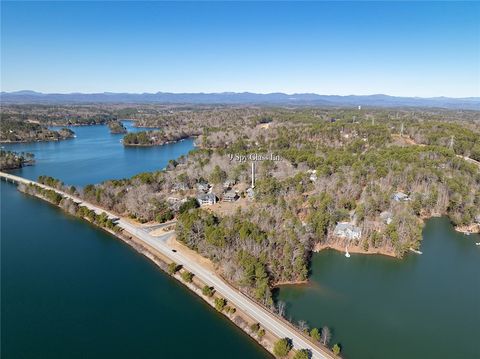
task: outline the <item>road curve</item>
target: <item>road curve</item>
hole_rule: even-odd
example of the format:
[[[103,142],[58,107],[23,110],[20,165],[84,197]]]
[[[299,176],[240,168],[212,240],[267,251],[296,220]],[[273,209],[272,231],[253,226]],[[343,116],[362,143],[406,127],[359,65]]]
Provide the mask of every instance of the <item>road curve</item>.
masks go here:
[[[294,349],[308,349],[311,353],[311,357],[315,359],[330,359],[335,357],[327,350],[314,344],[303,336],[298,330],[288,323],[274,315],[257,303],[231,286],[227,283],[215,273],[195,263],[189,261],[188,258],[179,252],[173,252],[166,243],[166,239],[172,234],[166,234],[160,237],[151,236],[146,229],[135,225],[106,210],[92,204],[84,201],[77,197],[59,190],[36,182],[2,172],[0,172],[0,177],[19,183],[27,184],[34,184],[46,189],[52,190],[98,213],[105,212],[109,218],[118,219],[117,223],[122,229],[138,238],[147,245],[157,250],[165,256],[175,262],[181,265],[200,279],[204,283],[215,288],[216,292],[254,319],[263,327],[278,337],[291,339]]]

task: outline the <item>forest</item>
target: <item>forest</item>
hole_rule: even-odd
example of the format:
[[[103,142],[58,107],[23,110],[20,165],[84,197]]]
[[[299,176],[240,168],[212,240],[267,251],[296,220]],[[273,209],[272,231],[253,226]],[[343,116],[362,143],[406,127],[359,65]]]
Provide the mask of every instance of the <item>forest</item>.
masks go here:
[[[25,152],[19,153],[11,151],[0,150],[0,170],[8,170],[20,168],[25,166],[34,164],[35,161],[33,153],[23,153]]]
[[[197,147],[187,155],[170,162],[166,169],[140,174],[128,179],[117,179],[89,185],[77,191],[82,197],[107,209],[143,222],[177,219],[177,239],[213,261],[222,275],[245,292],[267,305],[272,305],[271,288],[280,283],[305,281],[308,277],[310,256],[315,249],[327,245],[359,247],[364,251],[386,253],[401,257],[410,249],[419,247],[424,220],[432,216],[447,215],[456,227],[471,226],[480,213],[480,173],[478,159],[480,120],[478,112],[410,109],[343,109],[227,108],[129,108],[128,113],[139,126],[162,128],[161,133],[194,136]],[[251,180],[250,164],[231,161],[229,155],[247,155],[253,153],[277,154],[281,161],[263,161],[256,164],[255,198],[248,198],[247,189]],[[202,183],[208,183],[209,191],[219,198],[219,203],[209,206],[199,206],[196,197]],[[336,231],[339,223],[348,223],[362,234],[351,238],[339,236]],[[230,203],[222,202],[226,180],[239,198]]]
[[[5,119],[1,118],[0,135],[0,142],[27,142],[50,141],[55,141],[69,139],[74,137],[74,132],[67,128],[63,128],[59,130],[50,130],[45,125],[41,125],[37,123]]]

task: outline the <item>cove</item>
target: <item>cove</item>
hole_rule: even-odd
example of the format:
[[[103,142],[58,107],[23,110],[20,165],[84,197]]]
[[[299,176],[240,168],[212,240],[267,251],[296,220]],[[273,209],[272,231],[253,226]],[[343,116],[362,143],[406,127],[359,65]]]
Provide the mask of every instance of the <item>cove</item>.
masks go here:
[[[423,255],[408,254],[405,259],[394,259],[377,255],[364,255],[354,254],[348,259],[341,253],[331,250],[326,250],[313,255],[309,285],[282,286],[276,294],[276,299],[286,302],[286,316],[297,322],[305,319],[311,327],[328,326],[333,331],[332,343],[339,342],[343,345],[342,351],[345,358],[392,359],[441,358],[471,359],[480,357],[480,344],[478,340],[480,329],[480,247],[473,242],[480,242],[480,235],[469,236],[456,232],[446,218],[432,218],[426,222],[421,248]]]

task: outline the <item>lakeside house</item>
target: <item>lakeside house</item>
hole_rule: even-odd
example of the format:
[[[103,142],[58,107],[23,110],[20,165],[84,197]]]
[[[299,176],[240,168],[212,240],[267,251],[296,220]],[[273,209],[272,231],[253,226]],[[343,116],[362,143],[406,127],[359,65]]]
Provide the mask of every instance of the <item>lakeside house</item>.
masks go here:
[[[396,192],[392,197],[392,199],[398,202],[410,201],[411,200],[409,196],[406,194],[402,192]]]
[[[388,225],[389,224],[393,221],[393,216],[392,212],[388,211],[384,211],[380,213],[380,217],[382,221]]]
[[[234,191],[230,190],[230,191],[225,192],[222,199],[225,202],[232,202],[236,201],[237,197],[237,193]]]
[[[351,240],[360,239],[361,235],[361,229],[358,227],[349,222],[338,222],[334,230],[334,235],[341,238],[345,238],[349,240]]]
[[[200,206],[213,205],[217,202],[217,198],[216,198],[215,194],[211,193],[203,193],[197,196],[197,202],[198,202]]]

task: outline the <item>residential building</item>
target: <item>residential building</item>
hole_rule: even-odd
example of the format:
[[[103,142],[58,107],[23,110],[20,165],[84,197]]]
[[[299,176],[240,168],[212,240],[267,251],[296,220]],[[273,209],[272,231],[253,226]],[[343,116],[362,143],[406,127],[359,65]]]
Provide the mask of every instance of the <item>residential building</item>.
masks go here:
[[[338,222],[336,226],[334,231],[334,235],[341,238],[345,238],[349,240],[351,240],[360,239],[361,235],[361,228],[357,227],[349,222]]]
[[[232,202],[236,201],[237,197],[237,193],[234,191],[230,191],[232,190],[225,192],[222,199],[225,202]]]
[[[198,202],[200,206],[211,205],[215,204],[217,200],[215,194],[211,193],[202,193],[197,196],[197,202]]]

